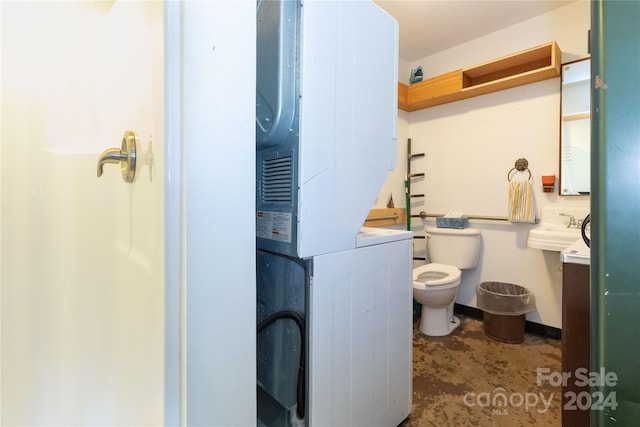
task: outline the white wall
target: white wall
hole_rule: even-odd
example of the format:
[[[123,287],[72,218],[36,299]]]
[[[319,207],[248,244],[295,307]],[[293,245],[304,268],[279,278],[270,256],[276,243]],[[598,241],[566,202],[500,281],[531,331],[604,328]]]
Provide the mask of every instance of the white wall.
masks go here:
[[[255,179],[255,128],[256,6],[254,0],[236,1],[184,2],[183,135],[185,143],[186,239],[186,416],[182,420],[189,425],[218,426],[239,426],[256,425],[256,391]]]
[[[413,180],[412,193],[426,193],[425,201],[412,200],[411,212],[444,213],[453,208],[469,215],[506,216],[507,196],[507,174],[519,157],[527,158],[532,172],[537,206],[564,206],[589,210],[589,196],[559,197],[556,193],[542,193],[540,175],[549,174],[559,175],[560,79],[556,78],[528,85],[410,113],[400,111],[398,131],[400,145],[407,142],[403,135],[412,139],[412,152],[426,152],[426,158],[412,161],[412,172],[426,172],[425,180]],[[534,225],[489,221],[473,221],[471,225],[482,230],[483,242],[480,264],[476,270],[465,271],[456,302],[476,307],[475,291],[477,284],[483,281],[502,281],[516,283],[528,288],[536,295],[538,311],[527,315],[529,320],[555,327],[561,327],[561,265],[558,253],[529,249],[526,245],[527,233]],[[428,77],[477,64],[554,40],[559,43],[564,63],[587,55],[587,33],[590,23],[590,4],[586,1],[579,1],[554,11],[409,64],[410,68],[420,64]],[[391,173],[379,196],[375,207],[383,207],[392,192],[397,206],[404,206],[403,198],[397,198],[404,190],[400,177],[406,170],[406,147],[399,147],[399,169]],[[433,224],[432,220],[419,221],[414,219],[412,223],[416,235],[421,234],[421,224]],[[422,241],[415,239],[416,255],[420,256]]]

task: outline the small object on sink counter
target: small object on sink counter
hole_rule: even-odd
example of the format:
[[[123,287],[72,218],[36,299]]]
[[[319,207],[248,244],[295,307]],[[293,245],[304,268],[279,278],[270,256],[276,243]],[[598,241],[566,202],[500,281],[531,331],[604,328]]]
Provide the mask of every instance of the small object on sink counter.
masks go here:
[[[586,246],[586,245],[581,238],[572,244],[561,252],[561,261],[564,263],[570,263],[577,264],[590,265],[590,248]]]

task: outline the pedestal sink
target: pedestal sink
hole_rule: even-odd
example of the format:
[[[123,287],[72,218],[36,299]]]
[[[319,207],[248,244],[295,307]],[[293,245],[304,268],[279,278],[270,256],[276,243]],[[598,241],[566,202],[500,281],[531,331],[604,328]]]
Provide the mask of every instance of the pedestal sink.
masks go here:
[[[581,232],[579,228],[567,228],[567,227],[554,224],[548,224],[542,223],[540,227],[530,230],[528,235],[527,246],[533,248],[551,251],[561,252],[581,238]]]
[[[537,249],[557,252],[561,252],[578,240],[582,238],[581,233],[581,221],[588,213],[588,207],[547,206],[541,209],[541,222],[540,226],[529,231],[527,243],[528,247]]]

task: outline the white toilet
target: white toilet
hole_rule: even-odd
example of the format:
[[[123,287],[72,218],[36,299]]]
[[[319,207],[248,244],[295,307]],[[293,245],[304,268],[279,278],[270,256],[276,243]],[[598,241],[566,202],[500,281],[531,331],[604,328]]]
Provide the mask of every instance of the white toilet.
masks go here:
[[[461,269],[471,269],[477,266],[479,257],[481,230],[470,228],[461,229],[426,227],[426,247],[431,263],[413,269],[413,298],[422,305],[419,329],[423,334],[430,336],[444,336],[449,334],[460,324],[460,320],[453,315],[453,308],[457,292],[461,279]]]

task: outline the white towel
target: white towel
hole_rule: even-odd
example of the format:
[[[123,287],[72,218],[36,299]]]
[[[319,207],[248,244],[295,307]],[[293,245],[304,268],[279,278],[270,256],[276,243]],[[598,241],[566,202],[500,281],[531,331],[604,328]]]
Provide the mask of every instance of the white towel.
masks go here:
[[[509,221],[513,222],[530,223],[536,223],[536,217],[537,215],[532,187],[529,180],[518,180],[520,181],[510,180],[508,207],[509,211],[508,215]]]

